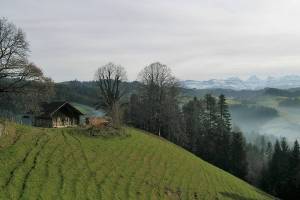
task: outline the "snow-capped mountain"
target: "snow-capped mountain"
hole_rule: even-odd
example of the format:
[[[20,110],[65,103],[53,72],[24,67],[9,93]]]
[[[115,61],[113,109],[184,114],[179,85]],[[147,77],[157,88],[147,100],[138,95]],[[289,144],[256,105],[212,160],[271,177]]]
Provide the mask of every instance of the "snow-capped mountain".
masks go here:
[[[226,79],[212,79],[203,81],[189,80],[182,81],[182,85],[187,88],[206,89],[222,88],[223,89],[244,90],[248,89],[249,90],[254,90],[268,88],[273,88],[284,89],[295,88],[300,87],[300,76],[295,75],[291,75],[279,77],[268,77],[265,79],[261,79],[258,77],[254,75],[245,80],[243,80],[237,77],[234,77]]]

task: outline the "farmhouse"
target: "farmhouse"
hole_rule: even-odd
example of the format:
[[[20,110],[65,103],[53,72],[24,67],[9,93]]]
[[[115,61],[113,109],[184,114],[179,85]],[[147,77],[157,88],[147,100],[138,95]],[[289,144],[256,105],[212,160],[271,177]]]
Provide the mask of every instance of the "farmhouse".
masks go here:
[[[56,128],[63,127],[70,127],[79,125],[80,121],[80,116],[84,114],[82,113],[68,102],[52,102],[50,103],[43,103],[41,106],[41,113],[40,115],[35,117],[35,125],[38,126],[43,127],[47,127],[51,128],[52,127]]]

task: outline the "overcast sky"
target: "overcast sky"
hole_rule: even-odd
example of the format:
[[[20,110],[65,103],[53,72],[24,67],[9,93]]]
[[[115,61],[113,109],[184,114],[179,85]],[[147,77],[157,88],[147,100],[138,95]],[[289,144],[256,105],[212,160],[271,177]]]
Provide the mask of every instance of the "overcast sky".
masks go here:
[[[262,77],[270,75],[276,76],[286,74],[300,74],[300,0],[171,0],[50,0],[46,1],[38,0],[0,0],[0,16],[6,18],[24,30],[30,43],[31,53],[30,59],[43,69],[45,73],[56,81],[73,80],[91,80],[96,69],[110,61],[120,64],[126,68],[129,80],[135,80],[138,73],[143,67],[155,61],[159,61],[171,67],[175,75],[181,79],[191,79],[200,80],[214,78],[223,78],[237,76],[244,78],[255,74]]]

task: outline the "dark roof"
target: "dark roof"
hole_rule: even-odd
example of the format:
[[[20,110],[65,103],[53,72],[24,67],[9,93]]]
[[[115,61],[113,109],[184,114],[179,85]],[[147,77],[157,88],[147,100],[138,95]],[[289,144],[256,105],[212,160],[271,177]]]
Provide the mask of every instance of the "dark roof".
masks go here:
[[[49,118],[56,112],[60,109],[64,107],[65,106],[69,106],[72,110],[72,112],[74,112],[79,115],[83,115],[83,113],[69,103],[65,101],[56,101],[58,102],[53,102],[47,103],[45,102],[41,104],[41,115],[37,117],[44,118]]]

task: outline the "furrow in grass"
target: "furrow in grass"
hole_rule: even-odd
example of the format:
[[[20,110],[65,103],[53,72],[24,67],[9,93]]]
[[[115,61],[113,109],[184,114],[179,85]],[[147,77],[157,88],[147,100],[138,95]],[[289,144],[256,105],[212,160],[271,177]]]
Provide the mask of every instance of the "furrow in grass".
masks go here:
[[[74,161],[77,168],[76,172],[80,172],[80,173],[76,175],[76,179],[74,179],[75,190],[77,191],[79,189],[76,189],[79,183],[82,183],[83,188],[83,192],[80,194],[84,194],[86,199],[90,194],[87,190],[90,185],[90,180],[93,179],[93,183],[95,184],[96,191],[95,189],[95,196],[93,195],[92,199],[96,199],[95,198],[99,199],[100,195],[99,193],[95,176],[91,176],[93,175],[89,165],[88,159],[81,145],[81,141],[74,136],[73,136],[68,133],[66,133],[67,138],[71,138],[73,139],[68,142],[67,142],[70,147],[70,149],[72,149],[70,154]],[[86,172],[87,176],[87,179],[84,177],[85,171],[88,171]],[[78,151],[79,153],[74,154],[73,152],[75,152]],[[75,155],[77,156],[77,159],[75,159]],[[84,163],[79,163],[79,161],[81,161]],[[80,180],[80,182],[77,182],[77,180]]]
[[[177,174],[178,181],[177,186],[180,189],[181,193],[181,197],[183,197],[184,193],[185,189],[186,190],[183,185],[184,183],[184,177],[187,176],[183,173],[179,174]],[[186,171],[184,167],[187,165],[181,164],[178,166],[178,171],[177,169],[176,171],[180,172],[181,171]],[[181,163],[186,163],[187,161],[187,159],[183,159]],[[179,169],[183,169],[181,170],[179,170]]]
[[[223,183],[221,184],[227,187],[224,187],[222,192],[229,192],[234,190],[233,185],[234,184],[230,184],[226,183],[225,179],[223,177],[220,176],[216,177],[218,180],[221,180],[219,181]]]
[[[69,154],[65,157],[65,154],[68,149],[67,148],[64,144],[63,146],[62,161],[60,164],[58,168],[59,176],[60,177],[59,182],[60,189],[59,192],[60,195],[63,199],[64,182],[65,182],[63,170],[63,167],[66,162],[66,157],[69,161],[71,157],[75,165],[73,165],[73,167],[75,166],[77,172],[78,170],[79,172],[78,165],[74,156],[73,149],[72,145],[68,142],[67,133],[63,130],[62,134],[64,139],[63,142],[71,148],[71,150]],[[74,176],[72,182],[74,183],[72,184],[73,188],[72,190],[74,193],[75,198],[77,196],[77,192],[76,187],[77,181],[80,177],[78,173],[78,176]]]
[[[20,139],[21,138],[21,134],[19,133],[17,134],[16,132],[16,134],[12,136],[10,135],[6,137],[10,137],[8,138],[12,137],[12,141],[8,142],[10,141],[3,142],[3,140],[0,145],[0,151],[7,150],[8,148],[12,148],[13,146],[17,144],[17,143]],[[3,146],[1,145],[2,143],[3,145]]]
[[[16,171],[23,165],[24,165],[24,162],[25,164],[29,156],[33,149],[32,146],[29,151],[28,150],[22,160],[18,163],[17,164],[9,173],[10,175],[6,182],[5,183],[4,187],[8,187],[8,186],[11,182],[14,177]],[[42,137],[38,137],[36,140],[36,141],[34,145],[35,146],[37,146],[39,141],[41,138]]]
[[[44,190],[45,186],[45,184],[48,180],[50,171],[49,168],[50,168],[49,163],[51,159],[52,159],[54,154],[60,146],[60,144],[56,144],[58,145],[54,146],[52,152],[51,150],[48,156],[46,156],[47,158],[44,165],[45,165],[45,177],[43,183],[45,183],[41,185],[41,188],[39,194],[39,198],[42,199],[41,195]],[[59,136],[57,135],[52,139],[54,143],[56,141],[55,139]]]
[[[200,192],[202,196],[201,196],[200,200],[201,198],[205,199],[209,198],[211,195],[211,190],[212,190],[211,188],[213,187],[213,183],[211,183],[211,181],[209,177],[207,176],[208,172],[209,174],[210,172],[206,170],[206,166],[201,165],[197,170],[200,171],[197,173],[201,173],[201,180],[206,183],[205,188],[202,188],[202,190],[206,190],[208,192],[202,193],[204,192]],[[197,197],[199,197],[198,193],[197,192]],[[198,191],[197,187],[196,190]]]
[[[147,181],[145,181],[145,180],[149,174],[150,174],[152,170],[151,169],[151,162],[158,154],[154,151],[152,150],[148,158],[148,159],[143,158],[144,160],[144,170],[141,166],[137,172],[137,174],[142,173],[140,183],[137,184],[136,193],[136,198],[138,199],[142,198],[139,196],[141,196],[140,191],[142,191],[142,185],[143,187],[146,183],[147,185]],[[149,146],[149,148],[150,150],[152,146]],[[146,194],[144,194],[144,197],[146,197]],[[146,164],[145,162],[146,160]]]
[[[64,184],[64,176],[62,170],[62,166],[64,164],[61,164],[60,166],[59,164],[58,170],[59,180],[59,184],[58,185],[60,189],[61,196],[63,196],[62,192]]]
[[[135,194],[136,198],[139,199],[141,195],[140,191],[142,190],[141,187],[149,182],[145,181],[146,177],[151,173],[151,162],[156,155],[158,155],[157,152],[156,152],[152,150],[153,147],[149,145],[148,147],[145,147],[145,152],[146,150],[147,154],[142,156],[143,162],[140,162],[140,166],[136,169],[134,174],[131,178],[129,183],[127,186],[127,190],[128,194],[130,192],[130,188],[132,185],[133,179],[136,178],[137,180],[136,175],[137,177],[139,173],[141,173],[141,177],[139,183],[135,183],[137,184],[137,186]],[[151,149],[152,151],[147,151],[147,149]],[[144,168],[142,167],[143,165],[144,167]]]
[[[40,149],[35,155],[33,161],[33,163],[29,170],[26,174],[24,178],[22,186],[20,195],[19,199],[21,199],[23,196],[27,187],[28,181],[29,178],[31,174],[36,167],[38,158],[39,158],[40,154],[46,145],[49,141],[49,138],[47,138],[47,140],[42,144]]]
[[[186,193],[188,194],[187,199],[191,199],[191,200],[195,199],[195,196],[197,199],[197,192],[196,194],[197,188],[192,187],[195,185],[193,184],[195,179],[197,178],[199,177],[197,177],[191,173],[190,174],[186,190],[190,192]]]
[[[64,150],[64,143],[62,134],[56,130],[54,131],[57,132],[56,137],[51,140],[47,146],[49,149],[53,148],[53,150],[47,155],[49,156],[43,156],[48,158],[43,163],[39,162],[40,166],[42,163],[45,167],[45,174],[44,174],[46,177],[43,182],[42,186],[40,190],[40,195],[39,195],[41,199],[62,199],[63,197],[61,189],[59,186],[61,177],[59,173],[59,167],[63,160]],[[45,148],[46,152],[47,148]]]
[[[125,161],[122,159],[125,159],[130,156],[130,155],[134,150],[132,148],[127,148],[130,147],[130,143],[127,143],[119,152],[116,156],[111,158],[110,164],[109,166],[105,166],[103,167],[107,167],[108,172],[103,172],[101,173],[105,175],[104,176],[100,182],[98,183],[101,189],[102,190],[106,190],[105,185],[108,179],[112,179],[111,175],[117,171],[118,170],[116,170],[120,162],[121,163]],[[119,163],[114,164],[116,158],[120,159],[119,160]],[[108,198],[104,198],[104,194],[102,195],[103,199],[107,199]],[[129,149],[130,151],[131,152],[127,152],[127,151],[125,151]],[[127,157],[125,156],[126,154],[127,156]]]
[[[81,164],[87,168],[84,169],[87,169],[88,173],[87,171],[88,176],[86,181],[87,183],[82,186],[84,186],[83,191],[83,192],[86,196],[88,193],[87,194],[87,189],[89,185],[89,181],[92,177],[91,176],[92,173],[90,168],[89,165],[88,161],[84,152],[82,148],[80,140],[78,139],[74,136],[70,134],[66,134],[69,136],[74,140],[75,140],[75,143],[71,143],[77,146],[76,150],[79,150],[80,154],[80,158],[84,159],[83,160],[83,164]],[[99,196],[98,194],[97,196]],[[75,144],[76,143],[78,144]]]
[[[162,162],[163,158],[163,154],[161,152],[160,146],[158,146],[155,151],[156,151],[156,153],[160,155],[157,160],[154,160],[153,163],[153,167],[154,165],[151,175],[151,182],[150,180],[148,184],[151,188],[151,189],[149,193],[150,197],[150,199],[158,198],[159,199],[161,198],[163,193],[159,190],[161,190],[161,185],[160,185],[163,179],[165,172],[165,170],[160,170],[164,167],[160,167],[165,163]],[[156,178],[159,177],[159,179]]]
[[[159,162],[163,165],[162,166],[160,169],[162,169],[161,172],[160,179],[157,185],[158,190],[160,199],[162,199],[164,196],[164,188],[163,186],[165,185],[163,185],[165,177],[166,177],[167,169],[168,171],[167,166],[168,168],[166,161],[166,160],[165,158],[163,162]]]
[[[164,169],[168,169],[165,174],[161,181],[162,183],[158,184],[160,185],[160,189],[163,189],[161,196],[165,195],[168,198],[180,198],[184,195],[184,190],[187,190],[188,186],[185,188],[178,184],[174,183],[174,178],[180,174],[176,174],[178,170],[181,166],[186,166],[185,161],[184,163],[183,161],[181,165],[176,164],[180,159],[181,158],[174,154],[174,146],[169,146],[168,151],[172,157],[168,158],[169,162],[165,163]],[[187,178],[186,174],[185,176],[181,176],[181,183],[185,183],[187,181],[183,182],[183,178]],[[192,177],[188,177],[188,182],[190,183]],[[186,169],[182,171],[188,171],[192,169],[190,169]],[[184,197],[187,199],[188,197],[189,196]],[[173,166],[178,166],[176,167]],[[173,188],[172,186],[173,183]]]
[[[109,190],[113,191],[117,191],[115,187],[116,183],[116,181],[121,177],[119,176],[124,176],[117,173],[119,172],[118,168],[125,162],[128,161],[132,153],[133,153],[132,148],[128,148],[124,150],[126,151],[121,152],[118,157],[120,159],[118,163],[114,163],[117,161],[111,160],[111,164],[113,165],[107,167],[109,171],[106,174],[104,178],[105,179],[102,179],[100,183],[99,182],[101,188],[107,191]],[[110,199],[114,199],[115,198],[115,194],[114,193],[110,193]],[[122,171],[121,169],[120,171]],[[109,187],[111,186],[111,188]],[[125,156],[126,155],[128,156]],[[111,185],[110,184],[111,182]]]
[[[71,173],[71,175],[67,174],[66,173],[66,178],[67,178],[71,179],[69,185],[66,181],[66,185],[67,183],[71,192],[72,191],[74,197],[78,196],[77,195],[77,190],[76,188],[82,174],[82,170],[80,170],[78,166],[78,162],[76,158],[75,158],[73,153],[70,153],[68,157],[68,161],[70,161],[72,168],[71,168],[67,171]],[[66,190],[68,189],[67,187]],[[74,172],[75,170],[75,174]]]
[[[99,197],[100,197],[100,192],[98,188],[99,184],[98,186],[96,178],[94,175],[93,171],[92,171],[90,166],[89,163],[88,159],[84,150],[82,146],[82,144],[80,140],[81,139],[79,139],[75,136],[73,134],[69,134],[71,137],[75,139],[78,144],[81,154],[84,160],[85,166],[87,167],[88,171],[88,183],[91,178],[96,186],[96,196]],[[86,188],[85,186],[85,194],[87,194],[87,188],[89,185],[90,184],[85,184]]]
[[[125,162],[120,164],[121,172],[123,168],[124,169],[129,169],[131,170],[130,174],[126,175],[126,180],[127,180],[125,189],[126,199],[130,199],[130,186],[132,185],[132,181],[138,169],[142,166],[145,154],[147,153],[146,148],[146,146],[142,145],[138,145],[140,146],[131,147],[131,149],[136,149],[138,154],[137,155],[132,153],[131,154],[130,158],[125,161]],[[120,184],[116,184],[122,181],[120,181],[121,177],[122,179],[125,177],[118,176],[113,186],[114,189],[117,190],[119,185]],[[135,162],[134,163],[134,164],[131,163]]]
[[[148,183],[148,186],[149,184],[151,188],[149,192],[149,199],[151,199],[152,200],[154,197],[157,198],[157,191],[154,190],[157,190],[157,181],[158,181],[156,177],[160,177],[161,176],[156,176],[155,173],[158,173],[160,171],[160,167],[156,167],[159,165],[157,164],[160,164],[163,157],[163,154],[158,152],[160,151],[157,149],[155,150],[156,152],[159,156],[159,158],[158,156],[156,161],[155,159],[152,163],[153,167],[150,167],[154,169],[151,172],[151,176],[150,176],[151,178]]]
[[[17,134],[15,138],[14,137],[13,141],[10,146],[12,146],[16,144],[20,139],[21,138],[21,134]]]
[[[99,157],[102,159],[96,159],[95,160],[96,167],[94,171],[95,171],[95,178],[97,185],[97,189],[99,192],[99,199],[104,199],[101,189],[102,189],[102,185],[105,181],[106,177],[107,179],[108,177],[109,172],[111,172],[111,164],[113,161],[113,159],[111,157],[119,158],[123,151],[123,149],[126,149],[127,145],[124,145],[124,148],[120,149],[117,150],[119,151],[114,151],[114,149],[110,148],[105,148],[105,150],[110,150],[105,152],[101,151],[98,152],[101,152],[101,155],[97,154],[96,155],[97,158]],[[106,161],[105,157],[102,156],[105,155],[110,155],[110,159],[107,159]],[[102,176],[100,180],[98,180],[98,175],[100,175]],[[96,161],[101,161],[100,163]],[[106,171],[103,171],[107,169],[107,173]],[[114,156],[112,155],[117,154]]]
[[[112,172],[112,168],[113,170],[116,166],[115,164],[114,166],[115,159],[113,158],[123,158],[123,156],[121,155],[125,154],[126,156],[126,152],[124,150],[128,149],[129,144],[127,143],[128,144],[124,145],[122,149],[118,149],[118,152],[112,152],[110,159],[105,163],[95,170],[98,171],[102,171],[101,175],[102,174],[105,174],[104,179],[102,179],[99,181],[98,182],[102,183],[101,184],[105,182],[105,180],[104,180],[108,175],[109,172]],[[108,171],[108,173],[106,173],[102,170],[107,169]],[[115,155],[114,157],[114,153],[116,153]]]
[[[48,140],[44,146],[43,149],[40,150],[36,165],[35,166],[34,170],[33,170],[28,178],[27,185],[26,183],[26,188],[24,197],[29,197],[33,199],[42,199],[44,198],[43,193],[44,189],[49,177],[49,175],[47,171],[47,164],[48,160],[52,157],[50,155],[53,151],[55,142],[58,135],[53,136],[53,134],[49,134]]]
[[[177,162],[172,163],[176,166],[174,167],[172,167],[170,166],[169,176],[167,185],[173,192],[174,193],[180,198],[181,198],[183,189],[182,189],[178,183],[177,184],[175,178],[179,177],[180,176],[182,178],[184,177],[179,174],[175,174],[180,171],[179,169],[181,168],[182,164],[176,164],[179,163],[184,163],[186,162],[182,162],[182,158],[177,156],[176,160]],[[174,156],[174,152],[172,149],[171,151]],[[173,159],[172,161],[174,161]],[[173,184],[173,188],[172,186]]]

